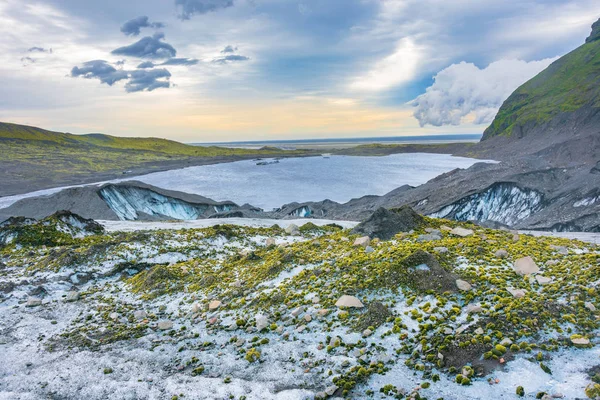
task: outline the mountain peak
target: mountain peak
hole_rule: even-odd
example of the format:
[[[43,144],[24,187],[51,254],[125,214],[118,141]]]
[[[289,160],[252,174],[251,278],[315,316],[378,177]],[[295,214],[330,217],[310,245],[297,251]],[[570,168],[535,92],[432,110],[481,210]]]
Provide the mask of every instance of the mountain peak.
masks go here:
[[[586,43],[592,42],[593,41],[600,40],[600,19],[598,19],[592,26],[592,31],[589,37],[587,38],[586,39]]]

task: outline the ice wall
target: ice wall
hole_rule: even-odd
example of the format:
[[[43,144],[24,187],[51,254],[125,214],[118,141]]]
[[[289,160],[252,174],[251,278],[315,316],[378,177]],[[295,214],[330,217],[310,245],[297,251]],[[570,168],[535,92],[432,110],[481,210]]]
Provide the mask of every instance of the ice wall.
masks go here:
[[[498,183],[490,187],[485,191],[465,197],[454,203],[453,203],[430,215],[431,217],[461,220],[494,221],[511,226],[526,218],[543,207],[542,203],[543,197],[541,193],[530,189],[523,189],[511,183]]]
[[[138,220],[140,211],[148,215],[163,216],[180,220],[190,220],[197,219],[206,211],[209,206],[201,204],[193,204],[177,199],[165,196],[150,190],[137,187],[133,187],[109,185],[103,188],[99,192],[100,196],[117,215],[120,220]]]

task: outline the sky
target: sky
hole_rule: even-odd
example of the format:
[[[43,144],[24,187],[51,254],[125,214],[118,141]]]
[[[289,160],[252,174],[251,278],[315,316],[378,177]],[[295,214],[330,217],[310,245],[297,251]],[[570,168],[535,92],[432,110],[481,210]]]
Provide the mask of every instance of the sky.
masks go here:
[[[600,17],[599,0],[165,0],[0,0],[0,120],[74,133],[98,132],[120,136],[156,136],[187,142],[482,133],[509,94],[556,59],[582,44],[591,31],[591,24]]]

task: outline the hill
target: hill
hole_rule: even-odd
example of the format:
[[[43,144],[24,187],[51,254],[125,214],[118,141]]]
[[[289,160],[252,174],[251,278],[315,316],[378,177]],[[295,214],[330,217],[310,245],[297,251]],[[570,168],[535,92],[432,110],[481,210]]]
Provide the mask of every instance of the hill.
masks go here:
[[[593,25],[591,34],[583,45],[557,60],[546,69],[514,91],[503,104],[491,125],[485,130],[482,141],[498,136],[512,136],[520,138],[541,130],[546,130],[550,127],[565,129],[574,124],[597,125],[600,120],[600,54],[600,20]]]
[[[98,133],[79,135],[50,131],[36,127],[0,122],[0,168],[3,172],[0,188],[0,196],[20,193],[33,190],[69,184],[75,184],[112,179],[126,172],[133,175],[160,170],[258,157],[300,155],[307,153],[302,151],[283,151],[272,147],[258,150],[186,145],[175,141],[156,138],[133,138],[117,137]]]

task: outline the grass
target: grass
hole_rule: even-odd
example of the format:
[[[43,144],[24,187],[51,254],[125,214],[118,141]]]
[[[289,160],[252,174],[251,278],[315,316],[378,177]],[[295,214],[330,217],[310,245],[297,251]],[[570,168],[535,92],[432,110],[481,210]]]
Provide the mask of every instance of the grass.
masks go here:
[[[600,107],[600,87],[598,83],[600,76],[600,41],[594,41],[583,45],[557,60],[539,74],[521,86],[505,101],[491,125],[484,133],[484,139],[499,135],[511,135],[515,127],[523,127],[529,124],[541,124],[549,121],[561,113],[575,112],[585,105],[589,105],[596,108]]]

